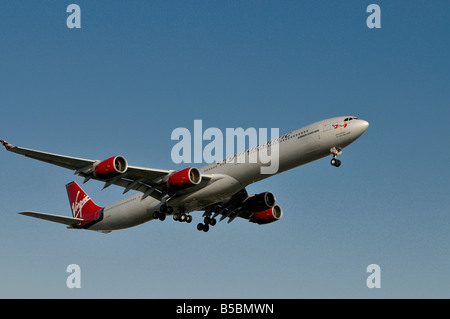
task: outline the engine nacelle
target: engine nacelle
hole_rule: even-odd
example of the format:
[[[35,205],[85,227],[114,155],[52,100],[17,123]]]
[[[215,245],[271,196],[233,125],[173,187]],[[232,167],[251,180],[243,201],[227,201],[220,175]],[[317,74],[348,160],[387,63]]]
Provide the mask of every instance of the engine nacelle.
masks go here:
[[[276,199],[274,194],[270,192],[265,192],[263,193],[257,194],[247,199],[244,204],[246,209],[251,212],[258,212],[267,210],[275,206]]]
[[[167,183],[170,188],[181,189],[189,187],[195,185],[199,184],[201,181],[201,175],[200,171],[196,168],[194,167],[190,167],[174,173],[170,176]]]
[[[281,207],[277,205],[274,206],[266,210],[254,213],[250,220],[252,222],[259,224],[265,224],[280,220],[283,214]]]
[[[114,156],[110,158],[101,162],[95,166],[94,172],[94,176],[99,179],[106,180],[117,176],[126,172],[128,168],[127,162],[125,158],[121,156]]]

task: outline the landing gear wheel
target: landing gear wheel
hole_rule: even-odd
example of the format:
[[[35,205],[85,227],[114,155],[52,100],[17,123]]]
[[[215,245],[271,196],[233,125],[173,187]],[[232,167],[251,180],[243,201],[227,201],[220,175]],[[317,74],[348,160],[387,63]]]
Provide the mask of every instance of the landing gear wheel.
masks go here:
[[[177,212],[173,214],[173,219],[176,221],[182,222],[186,222],[188,223],[192,222],[192,216],[185,214],[187,213],[181,213]]]
[[[160,211],[164,213],[165,214],[169,214],[169,215],[173,213],[173,207],[171,206],[166,205],[168,204],[164,204],[160,206]]]
[[[209,226],[201,223],[200,222],[197,226],[197,230],[207,232],[209,231]]]
[[[330,152],[333,156],[330,163],[332,166],[339,167],[341,165],[341,161],[337,159],[337,155],[338,156],[342,154],[342,149],[337,147],[334,147],[330,149]]]
[[[153,214],[153,219],[159,219],[160,221],[164,221],[166,217],[166,215],[162,212],[155,211]]]
[[[337,167],[341,166],[341,161],[335,158],[333,158],[330,163],[332,164],[330,165]]]
[[[204,224],[206,225],[210,225],[212,226],[216,225],[216,221],[217,222],[215,218],[212,218],[208,216],[207,215],[204,219]]]

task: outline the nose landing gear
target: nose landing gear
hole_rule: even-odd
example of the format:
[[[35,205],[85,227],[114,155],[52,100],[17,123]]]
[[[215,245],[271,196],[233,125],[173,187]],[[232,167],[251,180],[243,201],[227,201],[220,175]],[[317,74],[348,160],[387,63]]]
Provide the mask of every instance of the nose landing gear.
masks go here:
[[[331,163],[332,166],[339,167],[341,165],[341,161],[335,158],[333,158],[330,163]]]
[[[338,158],[337,160],[337,156],[342,154],[342,150],[340,148],[334,147],[330,149],[330,151],[333,156],[330,163],[332,166],[339,167],[341,164],[341,162]]]

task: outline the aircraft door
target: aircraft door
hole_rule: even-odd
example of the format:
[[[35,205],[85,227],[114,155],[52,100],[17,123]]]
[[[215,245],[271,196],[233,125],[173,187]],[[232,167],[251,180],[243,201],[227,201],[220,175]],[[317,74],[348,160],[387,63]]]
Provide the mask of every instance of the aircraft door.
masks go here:
[[[329,131],[331,128],[331,120],[326,120],[328,121],[323,122],[323,132]]]

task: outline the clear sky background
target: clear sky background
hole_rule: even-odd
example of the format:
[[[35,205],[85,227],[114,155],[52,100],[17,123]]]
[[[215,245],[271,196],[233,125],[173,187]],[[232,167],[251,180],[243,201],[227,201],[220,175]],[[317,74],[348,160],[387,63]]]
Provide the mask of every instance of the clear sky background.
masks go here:
[[[15,145],[78,157],[104,159],[117,154],[125,156],[131,165],[178,170],[188,165],[175,165],[171,159],[171,132],[178,127],[193,128],[194,119],[202,119],[204,128],[279,128],[281,135],[321,119],[352,114],[370,122],[370,127],[360,139],[344,151],[340,169],[331,166],[327,158],[248,186],[249,193],[272,191],[285,212],[282,220],[262,227],[243,220],[219,223],[206,234],[195,229],[202,216],[197,211],[191,224],[175,222],[170,218],[107,234],[86,231],[66,230],[65,226],[21,216],[17,212],[31,210],[71,216],[64,184],[73,180],[83,182],[70,171],[0,150],[0,298],[450,298],[449,108],[450,104],[450,1],[440,1],[128,1],[2,1],[0,5],[0,137]],[[101,191],[103,184],[93,180],[82,187],[102,207],[127,196],[115,185]],[[81,6],[81,29],[66,28],[66,8],[71,2]],[[373,2],[381,7],[381,29],[368,29],[366,7]],[[81,267],[81,289],[67,289],[67,265],[75,263]],[[367,289],[367,265],[375,263],[381,267],[381,289]]]

